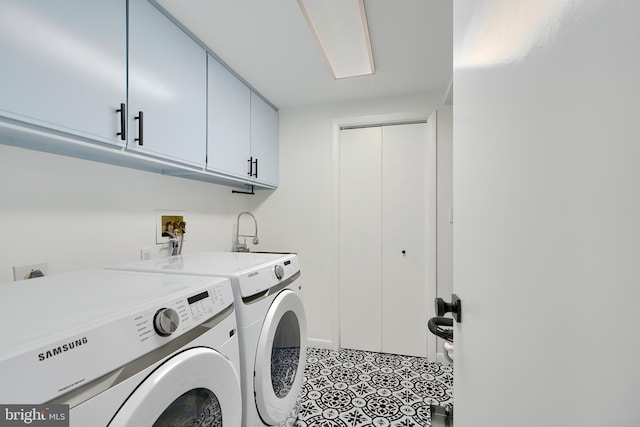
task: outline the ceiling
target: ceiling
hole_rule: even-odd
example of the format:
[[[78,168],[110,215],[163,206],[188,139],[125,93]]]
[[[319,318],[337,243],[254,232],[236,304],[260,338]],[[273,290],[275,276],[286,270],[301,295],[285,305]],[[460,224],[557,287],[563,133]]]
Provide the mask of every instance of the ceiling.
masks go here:
[[[376,71],[375,75],[335,80],[296,0],[155,0],[162,6],[250,85],[278,108],[420,93],[441,96],[444,101],[452,78],[452,0],[365,0],[365,4]]]

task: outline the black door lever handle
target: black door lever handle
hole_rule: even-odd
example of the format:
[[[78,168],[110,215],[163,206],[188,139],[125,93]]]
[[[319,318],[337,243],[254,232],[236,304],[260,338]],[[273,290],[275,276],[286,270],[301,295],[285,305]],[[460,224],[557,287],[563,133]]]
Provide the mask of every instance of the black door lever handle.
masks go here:
[[[453,327],[453,319],[449,318],[441,317],[435,317],[428,320],[428,328],[430,332],[439,337],[449,342],[453,343],[453,329],[448,329],[442,328],[441,326]]]
[[[452,294],[452,303],[445,302],[442,298],[435,298],[435,308],[437,316],[442,316],[447,313],[451,311],[453,317],[457,322],[461,322],[461,300],[454,294]]]

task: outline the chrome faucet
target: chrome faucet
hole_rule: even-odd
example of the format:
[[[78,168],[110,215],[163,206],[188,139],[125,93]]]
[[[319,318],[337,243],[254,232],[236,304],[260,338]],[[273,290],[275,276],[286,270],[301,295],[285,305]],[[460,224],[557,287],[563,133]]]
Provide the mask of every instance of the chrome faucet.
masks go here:
[[[253,245],[256,245],[259,243],[258,234],[258,229],[257,222],[253,214],[249,212],[242,212],[237,216],[237,221],[236,236],[233,249],[234,252],[245,252],[249,250],[246,244],[246,238],[251,236]],[[244,215],[249,215],[253,219],[254,225],[254,234],[250,235],[240,234],[239,230],[240,224],[240,218]],[[243,243],[240,243],[239,237],[243,237],[245,238]]]
[[[181,255],[184,239],[184,235],[186,232],[186,222],[182,221],[175,221],[173,222],[167,223],[167,229],[162,234],[163,237],[169,237],[169,241],[171,244],[171,256]],[[171,231],[169,230],[169,226],[171,226]]]

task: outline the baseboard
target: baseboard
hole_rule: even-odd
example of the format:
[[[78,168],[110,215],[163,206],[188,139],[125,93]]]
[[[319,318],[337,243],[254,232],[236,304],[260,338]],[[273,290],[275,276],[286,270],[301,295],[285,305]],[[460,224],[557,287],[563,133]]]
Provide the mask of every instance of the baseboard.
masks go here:
[[[332,350],[334,349],[332,340],[328,340],[318,339],[308,338],[307,342],[309,347],[328,349]]]

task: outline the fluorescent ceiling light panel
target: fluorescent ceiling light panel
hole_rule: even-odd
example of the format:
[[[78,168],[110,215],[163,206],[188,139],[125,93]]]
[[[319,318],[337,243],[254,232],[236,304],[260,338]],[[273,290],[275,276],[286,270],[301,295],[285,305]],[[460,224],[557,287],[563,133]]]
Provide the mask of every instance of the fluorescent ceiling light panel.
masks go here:
[[[375,74],[375,71],[364,4],[364,0],[297,0],[332,70],[335,79]]]

